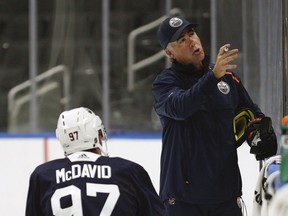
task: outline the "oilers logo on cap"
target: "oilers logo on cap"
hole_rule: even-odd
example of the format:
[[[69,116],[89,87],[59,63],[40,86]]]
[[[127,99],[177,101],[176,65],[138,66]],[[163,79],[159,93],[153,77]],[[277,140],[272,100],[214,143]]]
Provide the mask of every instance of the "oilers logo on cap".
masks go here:
[[[180,18],[176,17],[174,17],[170,19],[169,24],[171,27],[175,27],[175,28],[180,26],[184,23],[183,22]]]

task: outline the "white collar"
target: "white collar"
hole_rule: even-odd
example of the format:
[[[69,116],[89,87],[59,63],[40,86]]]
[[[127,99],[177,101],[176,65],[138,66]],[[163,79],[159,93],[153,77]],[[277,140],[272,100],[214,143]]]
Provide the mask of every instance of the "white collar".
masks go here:
[[[67,157],[71,162],[80,161],[87,161],[96,162],[96,161],[101,155],[95,153],[84,151],[79,151],[81,152],[76,152],[69,155]]]

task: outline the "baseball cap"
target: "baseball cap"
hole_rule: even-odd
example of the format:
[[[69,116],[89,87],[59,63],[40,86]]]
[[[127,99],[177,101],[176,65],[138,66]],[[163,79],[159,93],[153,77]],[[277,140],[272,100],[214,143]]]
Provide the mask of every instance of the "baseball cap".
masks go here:
[[[164,20],[159,27],[157,33],[157,38],[159,43],[163,49],[165,49],[169,43],[177,40],[180,36],[182,32],[187,26],[194,27],[200,26],[197,24],[193,24],[188,21],[182,17],[178,17],[174,16],[176,17],[169,17]]]

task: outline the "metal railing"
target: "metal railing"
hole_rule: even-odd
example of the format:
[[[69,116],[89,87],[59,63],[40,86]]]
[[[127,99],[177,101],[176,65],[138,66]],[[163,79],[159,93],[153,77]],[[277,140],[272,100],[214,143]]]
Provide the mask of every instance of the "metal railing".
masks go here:
[[[134,76],[136,71],[149,65],[159,60],[165,56],[165,54],[162,49],[158,52],[138,62],[135,62],[135,45],[136,37],[144,33],[149,31],[154,28],[155,28],[161,24],[161,23],[167,16],[165,15],[156,20],[138,28],[130,32],[128,38],[128,42],[127,73],[127,78],[128,82],[127,87],[128,91],[133,91],[135,87],[135,76]],[[175,8],[170,10],[169,15],[181,15],[182,11],[177,8]]]
[[[17,124],[18,116],[22,106],[27,103],[31,100],[31,95],[29,94],[29,89],[32,83],[31,79],[24,82],[14,87],[9,91],[8,96],[8,130],[11,131],[11,128]],[[63,84],[63,98],[62,96],[59,103],[63,105],[64,109],[70,109],[70,72],[67,67],[63,65],[59,65],[35,77],[35,82],[38,83],[45,80],[49,79],[53,76],[57,74],[62,74],[63,78],[62,80]],[[59,82],[55,81],[52,81],[47,83],[40,88],[38,88],[36,94],[34,94],[38,97],[44,95],[59,86]],[[28,93],[24,94],[25,89]]]

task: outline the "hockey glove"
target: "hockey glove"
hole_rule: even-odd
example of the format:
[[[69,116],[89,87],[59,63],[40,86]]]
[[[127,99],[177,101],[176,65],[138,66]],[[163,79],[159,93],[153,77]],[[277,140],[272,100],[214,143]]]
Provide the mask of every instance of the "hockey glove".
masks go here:
[[[246,130],[247,132],[249,122],[253,121],[255,119],[255,115],[253,111],[251,109],[244,107],[242,107],[237,110],[233,120],[233,126],[236,143],[236,146],[237,148],[242,145],[242,144],[246,139]]]
[[[276,154],[277,152],[277,140],[276,135],[272,126],[272,122],[270,117],[265,117],[261,118],[258,118],[253,121],[249,123],[247,131],[247,142],[251,148],[250,149],[250,153],[255,155],[257,161],[258,160],[263,160]]]

